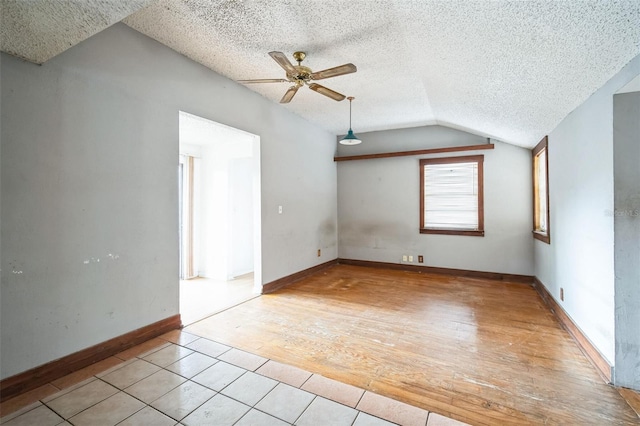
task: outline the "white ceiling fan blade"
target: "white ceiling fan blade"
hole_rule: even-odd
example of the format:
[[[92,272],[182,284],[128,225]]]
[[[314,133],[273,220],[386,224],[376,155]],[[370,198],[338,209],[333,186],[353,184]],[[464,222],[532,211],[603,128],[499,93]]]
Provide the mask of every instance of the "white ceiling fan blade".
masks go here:
[[[343,65],[315,72],[309,75],[312,80],[317,80],[329,78],[347,74],[353,73],[357,71],[357,67],[352,63],[348,63]]]

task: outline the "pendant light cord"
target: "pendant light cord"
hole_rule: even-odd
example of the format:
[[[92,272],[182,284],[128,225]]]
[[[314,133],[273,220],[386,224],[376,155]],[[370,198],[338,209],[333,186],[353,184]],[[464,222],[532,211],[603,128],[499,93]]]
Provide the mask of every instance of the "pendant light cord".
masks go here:
[[[355,145],[361,143],[361,141],[358,137],[353,134],[352,125],[352,101],[355,97],[349,96],[347,98],[350,104],[349,109],[349,129],[346,135],[341,139],[339,143],[346,145]]]

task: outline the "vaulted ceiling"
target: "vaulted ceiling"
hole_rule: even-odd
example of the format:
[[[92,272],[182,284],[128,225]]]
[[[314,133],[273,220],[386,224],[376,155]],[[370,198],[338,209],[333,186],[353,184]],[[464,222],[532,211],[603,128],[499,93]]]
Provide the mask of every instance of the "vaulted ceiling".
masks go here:
[[[292,53],[299,50],[308,54],[303,64],[316,71],[351,62],[357,66],[358,72],[323,80],[319,83],[343,94],[353,97],[353,126],[355,133],[432,124],[442,124],[529,148],[640,52],[640,0],[554,1],[297,0],[1,0],[0,46],[3,51],[39,64],[119,21],[231,79],[285,78],[285,71],[267,54],[271,51],[283,51],[295,65]],[[337,102],[303,87],[285,107],[335,134],[344,134],[348,126],[349,102]],[[272,83],[246,86],[278,104],[291,83]]]

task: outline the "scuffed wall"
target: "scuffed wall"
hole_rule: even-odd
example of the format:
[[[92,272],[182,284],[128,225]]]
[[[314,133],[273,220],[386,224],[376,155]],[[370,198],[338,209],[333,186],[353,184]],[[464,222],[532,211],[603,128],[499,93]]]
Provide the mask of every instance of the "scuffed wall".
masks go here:
[[[482,154],[484,158],[485,237],[419,234],[419,159],[426,156],[413,156],[338,162],[339,258],[395,263],[402,263],[402,255],[413,255],[415,265],[504,273],[533,275],[531,225],[531,159],[529,150],[492,140],[496,149],[433,155],[429,157],[439,157]],[[407,151],[432,148],[486,144],[488,139],[461,131],[439,126],[424,127],[364,133],[358,135],[364,143],[351,147],[340,146],[338,154],[343,156],[394,151]],[[417,255],[424,255],[424,264],[417,263]]]
[[[2,379],[178,313],[178,117],[181,110],[261,136],[262,203],[262,272],[263,284],[337,257],[336,214],[336,167],[332,160],[335,137],[260,96],[190,60],[122,24],[117,24],[39,66],[1,54],[1,140],[2,272],[1,285],[1,375]],[[284,205],[285,214],[277,214],[277,205]],[[320,243],[324,257],[315,256]]]

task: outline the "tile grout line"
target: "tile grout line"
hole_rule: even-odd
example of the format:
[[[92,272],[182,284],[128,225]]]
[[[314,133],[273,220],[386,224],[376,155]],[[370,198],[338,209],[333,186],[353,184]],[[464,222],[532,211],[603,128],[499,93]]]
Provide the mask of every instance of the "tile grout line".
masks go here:
[[[296,423],[304,414],[309,408],[313,402],[314,401],[318,398],[318,395],[314,394],[314,398],[312,398],[308,405],[305,408],[295,420],[290,424],[295,425]]]
[[[112,397],[113,396],[122,391],[118,388],[94,376],[91,376],[96,380],[92,380],[85,384],[69,391],[57,397],[46,402],[40,400],[41,404],[42,404],[52,411],[57,415],[62,418],[67,422],[73,417]],[[91,405],[68,417],[64,416],[52,407],[47,404],[65,395],[67,395],[72,392],[97,380],[100,381],[110,386],[115,388],[118,392],[108,396],[105,398]]]
[[[365,390],[363,390],[363,391],[355,405],[354,407],[356,410],[358,406],[364,397],[364,396],[367,391]]]

